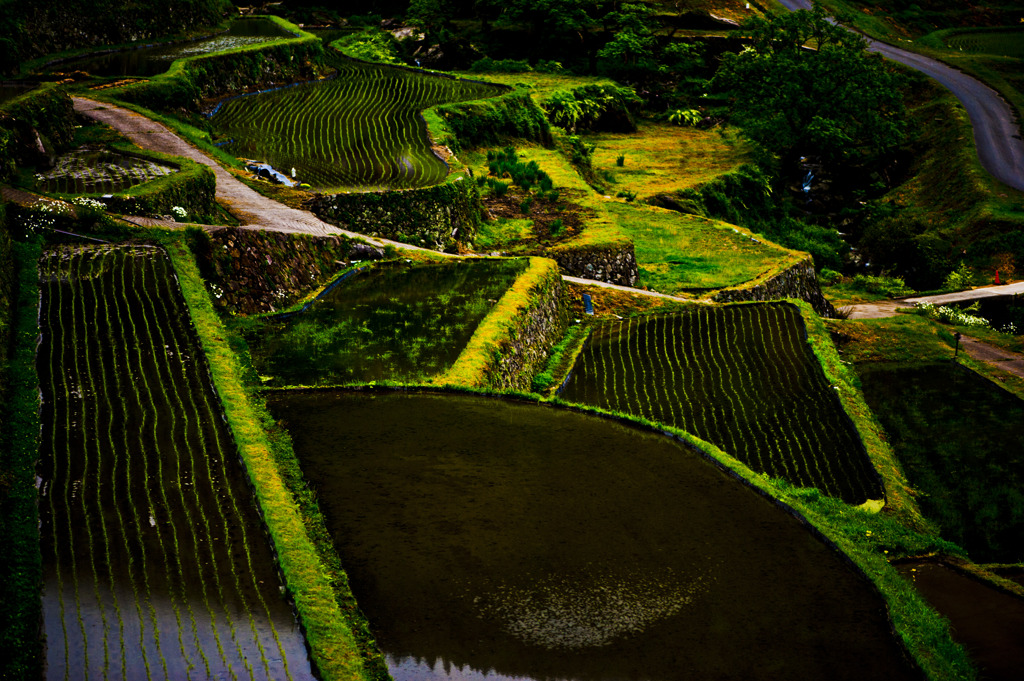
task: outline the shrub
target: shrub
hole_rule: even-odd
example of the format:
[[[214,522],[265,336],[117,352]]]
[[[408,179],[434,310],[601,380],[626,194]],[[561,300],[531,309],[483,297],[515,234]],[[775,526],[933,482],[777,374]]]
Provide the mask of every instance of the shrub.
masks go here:
[[[891,298],[907,296],[914,293],[913,289],[907,286],[902,278],[896,277],[861,275],[856,275],[850,285],[855,289],[877,294],[881,294]]]
[[[842,280],[842,276],[840,273],[828,268],[823,268],[818,275],[819,281],[826,286],[830,286],[840,282]]]
[[[469,70],[473,72],[490,72],[513,73],[529,72],[533,70],[527,60],[518,60],[508,59],[496,60],[489,57],[484,57],[473,62],[470,66]]]
[[[620,167],[623,167],[625,163],[625,154],[620,154],[616,159],[616,165]]]
[[[971,269],[961,261],[957,269],[948,274],[942,286],[943,290],[952,291],[957,291],[970,288],[973,284],[974,275]]]

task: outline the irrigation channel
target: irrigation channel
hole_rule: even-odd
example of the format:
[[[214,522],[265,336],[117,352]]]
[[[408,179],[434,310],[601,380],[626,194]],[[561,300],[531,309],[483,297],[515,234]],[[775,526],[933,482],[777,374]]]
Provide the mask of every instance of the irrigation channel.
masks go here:
[[[607,419],[549,405],[467,395],[365,391],[281,391],[270,396],[270,411],[287,425],[304,473],[315,489],[354,592],[397,681],[551,679],[609,680],[734,679],[917,679],[892,634],[883,601],[871,584],[792,516],[672,438]]]
[[[38,366],[42,394],[40,464],[40,530],[44,563],[43,612],[47,679],[312,679],[305,643],[288,602],[284,600],[274,560],[216,397],[173,270],[163,250],[147,247],[60,247],[47,251],[39,263],[41,291]]]
[[[599,326],[583,351],[560,395],[566,400],[631,414],[680,428],[714,444],[755,471],[784,479],[798,486],[812,486],[852,504],[883,498],[882,486],[851,420],[846,414],[806,340],[806,331],[798,309],[788,303],[699,307],[690,312],[624,320]]]
[[[405,188],[423,187],[443,183],[449,168],[431,149],[421,111],[440,104],[491,97],[506,91],[504,86],[442,76],[333,56],[330,63],[339,70],[333,79],[241,97],[225,102],[210,119],[216,131],[229,142],[222,147],[235,156],[259,159],[288,174],[294,168],[296,179],[322,191],[337,191],[342,189]]]

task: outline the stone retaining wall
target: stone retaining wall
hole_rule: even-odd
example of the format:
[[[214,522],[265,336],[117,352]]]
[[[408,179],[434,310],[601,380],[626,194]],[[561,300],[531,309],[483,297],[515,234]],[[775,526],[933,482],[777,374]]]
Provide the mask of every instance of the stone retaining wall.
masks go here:
[[[352,260],[375,259],[383,254],[361,244],[355,244],[345,237],[323,237],[223,227],[210,233],[196,232],[191,244],[201,271],[217,307],[241,314],[273,312],[290,306],[329,281],[333,275],[351,264]]]
[[[625,243],[601,247],[583,248],[575,249],[571,247],[548,251],[545,255],[556,260],[564,274],[577,277],[626,286],[634,286],[638,278],[638,268],[633,243]]]
[[[305,204],[313,213],[326,222],[357,232],[441,251],[455,251],[459,244],[470,244],[475,238],[480,219],[480,199],[476,184],[458,176],[454,180],[437,185],[416,189],[318,195]]]
[[[807,258],[784,270],[761,281],[749,282],[738,287],[720,290],[711,297],[714,301],[724,303],[746,301],[763,301],[795,298],[808,302],[817,313],[824,317],[836,317],[836,310],[823,294],[818,283],[816,272],[811,258]]]
[[[563,296],[564,285],[557,264],[546,258],[531,258],[530,268],[518,279],[482,322],[453,367],[435,382],[442,384],[451,384],[480,388],[527,391],[531,388],[533,376],[544,368],[552,348],[563,336],[569,324],[569,312]]]

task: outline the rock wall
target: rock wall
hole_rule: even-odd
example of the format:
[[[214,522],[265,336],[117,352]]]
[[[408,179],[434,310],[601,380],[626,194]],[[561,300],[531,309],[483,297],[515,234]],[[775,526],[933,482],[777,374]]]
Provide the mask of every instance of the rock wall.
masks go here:
[[[435,381],[439,384],[456,385],[488,389],[527,391],[531,388],[534,375],[544,368],[552,347],[562,338],[569,323],[569,313],[563,294],[563,282],[557,264],[548,258],[530,258],[530,266],[516,281],[481,323],[453,366]]]
[[[241,314],[273,312],[290,306],[329,281],[333,275],[356,260],[382,258],[383,253],[341,237],[324,237],[230,228],[224,228],[208,233],[195,230],[191,244],[201,271],[217,307]]]
[[[601,247],[567,248],[548,251],[545,255],[557,261],[563,273],[567,275],[626,286],[634,286],[638,278],[638,270],[633,243],[627,243]]]
[[[480,221],[480,200],[476,184],[459,177],[439,185],[417,189],[319,195],[304,204],[324,221],[357,232],[441,251],[455,251],[459,244],[472,244]]]
[[[537,288],[530,305],[524,308],[509,327],[507,336],[502,345],[500,354],[487,372],[486,381],[489,386],[501,390],[516,390],[527,391],[531,389],[533,377],[544,368],[552,348],[563,336],[568,326],[569,318],[568,310],[563,297],[563,283],[556,270],[555,277],[547,279],[542,286]]]
[[[721,290],[712,296],[713,300],[723,303],[745,301],[763,301],[794,298],[808,302],[817,313],[824,317],[836,317],[836,310],[823,294],[818,283],[816,272],[811,258],[807,258],[779,273],[759,282],[744,284],[739,287]]]

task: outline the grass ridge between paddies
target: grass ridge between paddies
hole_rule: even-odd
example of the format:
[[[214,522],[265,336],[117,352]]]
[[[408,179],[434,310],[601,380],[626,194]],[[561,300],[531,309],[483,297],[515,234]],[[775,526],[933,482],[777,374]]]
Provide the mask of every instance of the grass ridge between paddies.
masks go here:
[[[339,607],[325,569],[306,531],[295,502],[277,470],[268,436],[262,427],[242,381],[238,361],[226,340],[228,336],[215,312],[201,279],[194,258],[181,241],[169,235],[167,246],[199,337],[236,443],[244,460],[277,552],[287,586],[293,597],[311,649],[311,656],[319,675],[324,681],[333,680],[368,681],[369,677],[356,643],[348,617]]]

